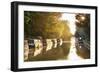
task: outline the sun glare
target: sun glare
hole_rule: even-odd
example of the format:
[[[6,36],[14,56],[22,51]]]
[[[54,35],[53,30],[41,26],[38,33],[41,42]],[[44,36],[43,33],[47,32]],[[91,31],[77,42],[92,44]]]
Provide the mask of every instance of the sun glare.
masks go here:
[[[69,24],[68,25],[70,29],[70,32],[73,34],[71,35],[75,35],[76,29],[75,20],[76,22],[75,14],[73,14],[63,13],[61,19],[62,20],[67,20]],[[76,53],[75,41],[75,37],[72,37],[71,39],[71,43],[70,52],[68,56],[68,59],[71,60],[80,60],[81,59]]]
[[[70,29],[70,30],[73,35],[74,35],[76,30],[75,21],[75,14],[71,14],[63,13],[61,19],[62,20],[66,20],[70,23],[68,24]]]

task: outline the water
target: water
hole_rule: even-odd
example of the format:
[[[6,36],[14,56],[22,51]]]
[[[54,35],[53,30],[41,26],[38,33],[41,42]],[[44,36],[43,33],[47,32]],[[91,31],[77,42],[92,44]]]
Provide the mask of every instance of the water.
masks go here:
[[[72,37],[71,39],[71,43],[70,52],[68,56],[68,60],[81,60],[82,58],[77,55],[76,50],[77,52],[75,45],[75,37]]]

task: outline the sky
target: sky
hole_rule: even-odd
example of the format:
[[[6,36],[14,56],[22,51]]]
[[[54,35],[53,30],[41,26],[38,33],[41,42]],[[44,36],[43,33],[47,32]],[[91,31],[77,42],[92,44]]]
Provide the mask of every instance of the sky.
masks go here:
[[[63,13],[61,19],[62,20],[67,20],[69,23],[69,27],[72,34],[74,35],[76,30],[75,19],[75,14],[65,13]]]
[[[69,24],[68,25],[72,34],[74,35],[76,31],[76,27],[75,22],[76,21],[75,14],[65,13],[63,13],[61,19],[62,20],[67,20]],[[79,57],[76,53],[75,41],[75,37],[72,37],[71,40],[71,45],[70,52],[68,56],[68,60],[80,60],[83,59]]]

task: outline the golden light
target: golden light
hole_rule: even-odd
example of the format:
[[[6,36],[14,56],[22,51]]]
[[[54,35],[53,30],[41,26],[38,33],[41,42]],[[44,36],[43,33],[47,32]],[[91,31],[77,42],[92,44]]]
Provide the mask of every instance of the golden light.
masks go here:
[[[71,40],[71,45],[70,52],[68,58],[70,60],[81,60],[82,58],[77,55],[76,52],[77,51],[75,45],[75,37],[72,37]]]
[[[80,17],[83,22],[85,19],[85,18],[86,17],[82,16]]]
[[[76,23],[75,25],[76,20],[75,16],[77,15],[73,14],[63,13],[61,19],[62,20],[66,20],[70,23],[68,25],[70,29],[70,32],[74,35],[75,35],[76,29]],[[83,59],[79,57],[76,53],[75,41],[75,37],[72,37],[71,40],[71,44],[70,51],[68,57],[69,60],[80,60]],[[82,17],[80,18],[83,20],[86,18]],[[79,22],[78,19],[77,22]]]
[[[68,25],[72,34],[74,35],[76,30],[75,19],[76,21],[75,16],[75,14],[73,14],[63,13],[61,19],[62,20],[67,20],[69,24]]]

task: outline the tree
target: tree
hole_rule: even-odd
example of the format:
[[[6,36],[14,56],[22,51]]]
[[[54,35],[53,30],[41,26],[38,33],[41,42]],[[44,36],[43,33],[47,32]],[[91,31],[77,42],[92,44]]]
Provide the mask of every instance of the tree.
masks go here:
[[[69,31],[70,33],[70,31],[66,21],[63,21],[59,19],[61,17],[61,13],[57,12],[28,12],[30,11],[24,13],[25,17],[24,19],[25,21],[25,28],[24,32],[25,30],[25,35],[28,37],[34,37],[41,36],[45,39],[46,38],[60,38],[65,36],[66,37],[67,37],[67,35],[70,35]],[[66,36],[64,34],[64,33],[67,34]]]
[[[83,48],[79,48],[79,45],[77,48],[77,54],[83,58],[86,59],[90,58],[90,14],[77,14],[76,16],[76,20],[78,20],[78,22],[76,22],[77,30],[75,31],[77,31],[76,35],[78,32],[79,36],[77,36],[82,38],[82,42],[83,40],[84,42],[82,45],[84,46],[80,46]],[[81,44],[80,42],[79,44]],[[83,19],[83,17],[84,17],[84,18]],[[87,45],[88,45],[88,46],[87,47]]]
[[[56,12],[35,12],[25,11],[24,14],[25,18],[24,16],[24,28],[25,28],[24,30],[25,34],[23,35],[27,36],[24,38],[38,38],[36,37],[40,36],[44,39],[49,39],[47,38],[51,39],[55,38],[57,39],[61,38],[65,41],[70,41],[71,35],[70,30],[68,24],[68,22],[66,21],[60,20],[60,18],[62,15],[62,13]],[[61,46],[56,48],[54,48],[51,50],[47,52],[44,53],[46,54],[41,54],[35,57],[31,55],[29,57],[30,62],[32,59],[32,61],[35,60],[52,60],[57,59],[66,58],[67,54],[68,55],[70,48],[70,43],[65,43]]]

